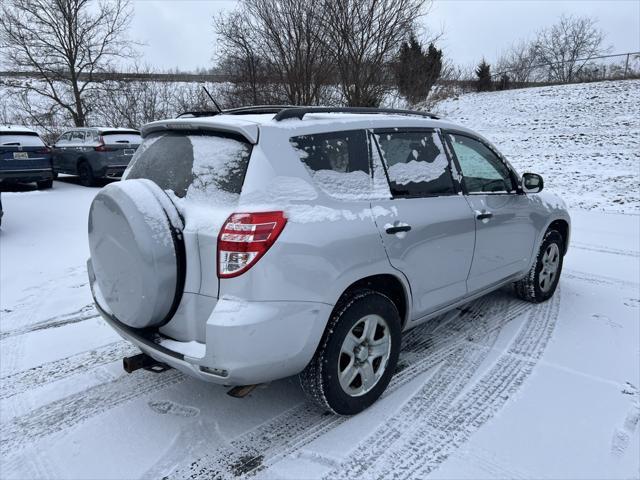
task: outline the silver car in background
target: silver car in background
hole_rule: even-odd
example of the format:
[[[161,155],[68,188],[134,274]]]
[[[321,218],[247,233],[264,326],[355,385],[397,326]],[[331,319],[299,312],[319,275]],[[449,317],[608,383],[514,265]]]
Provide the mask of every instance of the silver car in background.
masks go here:
[[[532,302],[546,301],[555,291],[569,243],[570,219],[562,199],[543,190],[543,180],[538,174],[519,175],[489,141],[470,130],[422,112],[372,109],[335,109],[320,107],[278,108],[259,107],[225,111],[215,116],[177,119],[151,123],[142,128],[143,141],[123,178],[99,191],[90,208],[88,272],[96,306],[109,324],[123,337],[138,346],[143,353],[125,360],[126,369],[173,367],[203,380],[229,386],[250,386],[297,374],[308,396],[323,408],[345,416],[367,408],[384,392],[395,370],[403,331],[505,285],[514,284],[517,296]]]
[[[130,161],[141,141],[140,133],[136,130],[130,129],[102,127],[78,128],[65,132],[56,142],[53,148],[53,165],[54,175],[61,173],[74,175],[78,176],[82,185],[87,186],[94,186],[99,178],[120,178]]]

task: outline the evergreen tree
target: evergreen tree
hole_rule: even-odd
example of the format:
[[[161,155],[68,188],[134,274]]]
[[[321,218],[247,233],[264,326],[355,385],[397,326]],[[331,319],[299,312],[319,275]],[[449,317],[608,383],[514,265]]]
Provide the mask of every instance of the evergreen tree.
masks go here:
[[[490,64],[488,63],[483,59],[476,69],[475,72],[478,78],[477,83],[477,91],[481,92],[484,91],[489,91],[492,89],[491,70]]]
[[[408,42],[403,42],[400,48],[395,68],[396,83],[399,91],[410,103],[414,104],[426,99],[432,87],[439,77],[442,69],[442,51],[438,49],[431,43],[429,46],[426,53],[414,34],[411,34]]]

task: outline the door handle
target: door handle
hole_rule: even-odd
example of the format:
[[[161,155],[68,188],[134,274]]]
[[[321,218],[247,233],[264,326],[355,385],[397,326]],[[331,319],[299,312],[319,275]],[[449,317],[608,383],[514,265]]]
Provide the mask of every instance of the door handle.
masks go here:
[[[390,234],[394,234],[402,232],[406,232],[410,231],[412,227],[409,225],[399,225],[397,226],[390,226],[385,229],[386,233]]]
[[[494,215],[490,212],[485,211],[483,212],[476,212],[476,218],[479,220],[488,220],[492,218],[493,216]]]

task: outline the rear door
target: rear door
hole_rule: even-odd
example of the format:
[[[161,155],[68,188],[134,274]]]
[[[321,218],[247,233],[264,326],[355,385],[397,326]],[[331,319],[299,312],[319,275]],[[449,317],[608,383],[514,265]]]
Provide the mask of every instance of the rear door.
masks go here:
[[[29,171],[48,169],[51,167],[50,158],[50,151],[36,132],[0,132],[0,172],[24,172],[28,175]]]
[[[466,198],[474,212],[476,225],[476,242],[473,262],[468,281],[469,293],[481,290],[527,270],[532,254],[537,233],[533,219],[528,197],[520,192],[516,175],[502,158],[487,144],[480,139],[467,133],[448,132],[446,136],[463,176],[463,188]]]
[[[438,131],[431,129],[392,129],[372,131],[372,158],[374,162],[382,160],[390,186],[393,198],[386,201],[376,201],[372,206],[380,204],[397,212],[394,222],[376,222],[391,264],[406,275],[411,287],[413,300],[413,321],[465,296],[467,292],[466,281],[472,262],[475,237],[475,224],[472,212],[453,179],[451,166]]]
[[[65,166],[65,161],[66,149],[70,143],[71,132],[67,132],[60,136],[53,147],[52,156],[52,161],[54,172],[59,173],[68,173]]]

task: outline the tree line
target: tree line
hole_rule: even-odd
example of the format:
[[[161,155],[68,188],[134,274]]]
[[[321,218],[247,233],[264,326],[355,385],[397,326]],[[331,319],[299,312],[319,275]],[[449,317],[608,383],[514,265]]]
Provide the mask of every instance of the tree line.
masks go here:
[[[263,104],[366,106],[393,105],[427,108],[440,99],[459,91],[461,85],[481,91],[506,88],[545,77],[548,81],[571,82],[585,75],[590,64],[582,59],[604,52],[604,36],[592,18],[562,16],[557,24],[539,31],[534,40],[520,42],[503,54],[494,67],[484,60],[472,69],[457,67],[437,46],[439,36],[429,37],[421,27],[432,0],[240,0],[235,10],[217,15],[212,22],[217,41],[215,72],[225,75],[229,82],[206,85],[223,107]],[[131,73],[152,73],[150,67],[140,66],[139,45],[128,37],[133,11],[131,0],[5,0],[0,8],[0,66],[11,70],[37,72],[37,77],[0,79],[0,85],[8,95],[0,106],[0,124],[11,120],[32,125],[53,133],[66,126],[96,125],[134,127],[162,118],[173,117],[185,110],[212,110],[212,103],[199,84],[131,81],[127,79],[105,81],[101,73],[117,71],[124,64],[132,65]],[[538,66],[548,64],[543,73]]]

